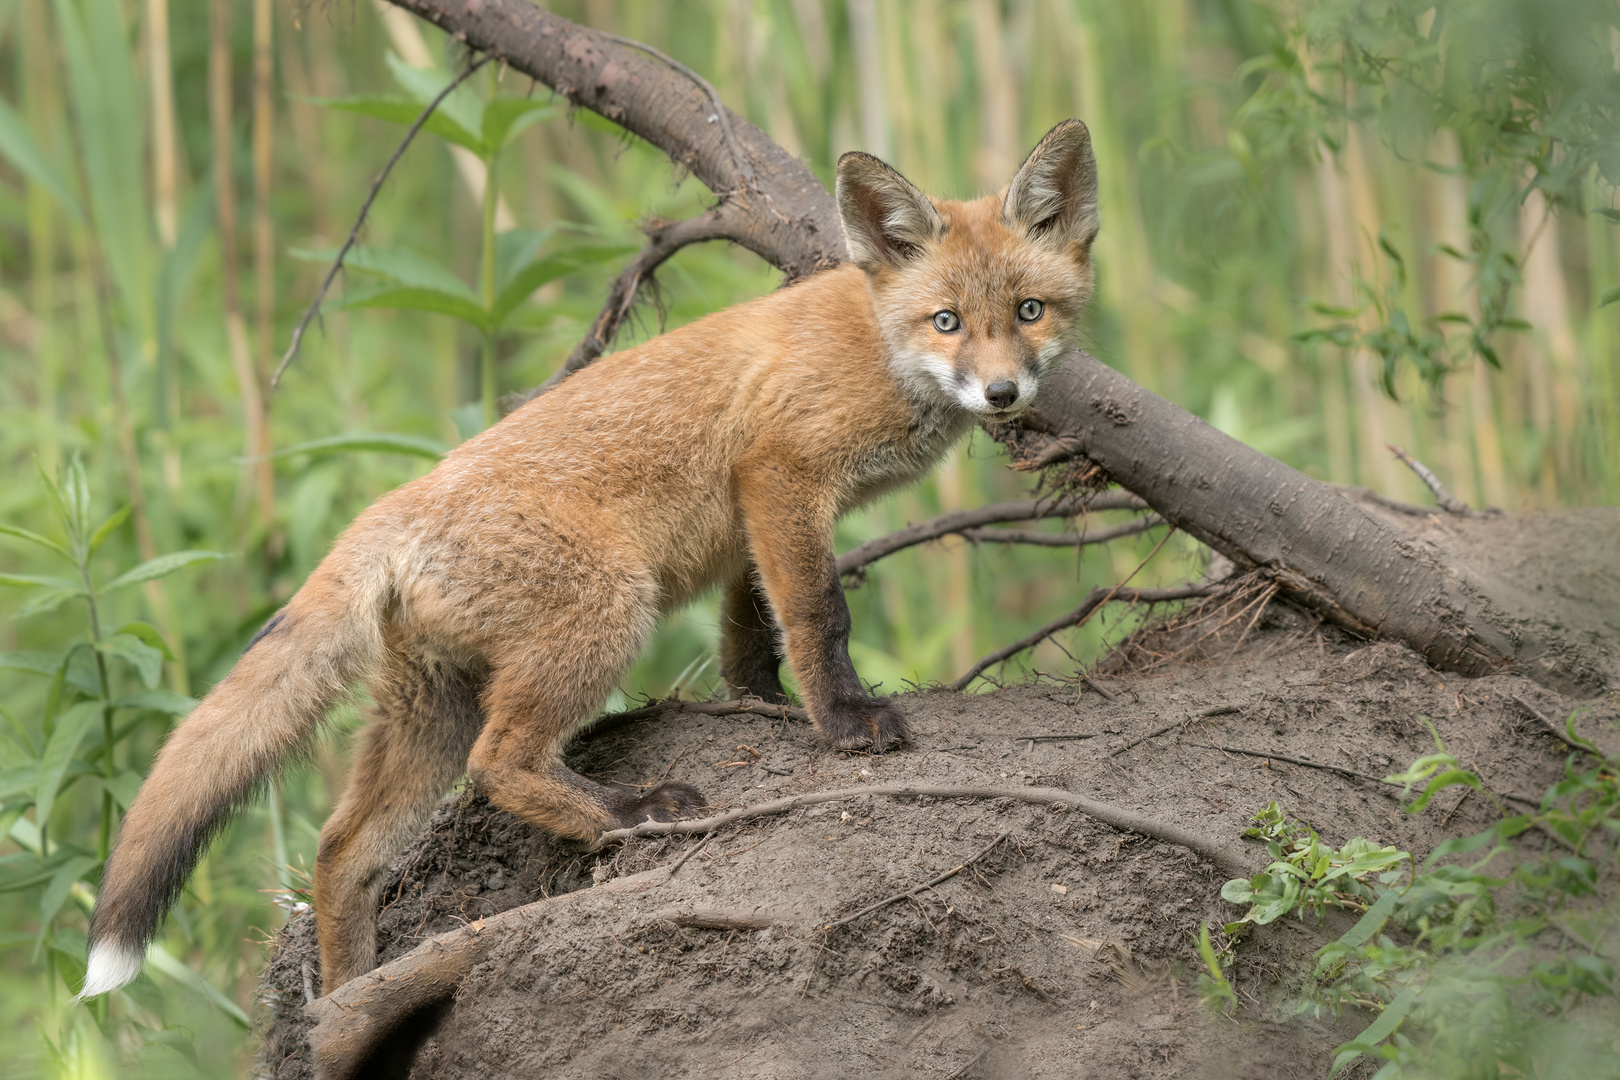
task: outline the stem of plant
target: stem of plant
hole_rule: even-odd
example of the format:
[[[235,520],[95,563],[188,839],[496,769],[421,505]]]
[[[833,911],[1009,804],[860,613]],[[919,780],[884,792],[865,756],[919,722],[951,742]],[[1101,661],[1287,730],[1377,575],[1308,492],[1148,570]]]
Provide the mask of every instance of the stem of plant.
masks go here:
[[[483,305],[486,313],[493,311],[496,295],[495,266],[495,223],[498,195],[497,174],[499,152],[491,152],[485,160],[486,170],[483,200],[481,284]],[[483,331],[480,367],[480,386],[484,428],[492,426],[497,420],[496,342],[494,330],[492,326]]]
[[[102,761],[102,773],[108,780],[116,775],[114,760],[114,712],[105,658],[99,647],[101,640],[98,604],[89,569],[88,552],[82,544],[75,543],[79,572],[86,591],[90,636],[97,669],[98,683],[102,705],[103,750]],[[97,853],[104,863],[109,853],[113,824],[113,799],[110,788],[103,788]]]

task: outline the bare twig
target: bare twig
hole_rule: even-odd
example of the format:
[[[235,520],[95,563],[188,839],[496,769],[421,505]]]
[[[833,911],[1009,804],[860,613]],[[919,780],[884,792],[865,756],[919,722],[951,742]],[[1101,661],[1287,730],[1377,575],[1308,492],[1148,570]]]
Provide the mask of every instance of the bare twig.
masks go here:
[[[674,863],[669,867],[669,876],[673,877],[687,862],[706,847],[715,834],[713,829],[700,842],[692,847],[686,852]]]
[[[1373,782],[1396,798],[1401,798],[1382,778],[1338,766],[1296,758],[1272,752],[1205,743],[1190,742],[1183,744],[1239,755],[1277,761],[1296,766],[1325,771],[1352,778]],[[1511,793],[1491,793],[1500,799],[1517,802],[1524,805],[1539,806],[1539,801]]]
[[[656,701],[644,706],[618,713],[605,714],[584,726],[581,731],[598,731],[628,723],[657,718],[670,713],[716,716],[747,714],[809,722],[808,712],[800,707],[768,702],[756,697],[747,697],[735,700],[702,702],[675,700]]]
[[[486,55],[473,61],[427,105],[412,124],[390,158],[375,178],[346,239],[311,303],[295,329],[288,347],[269,381],[271,390],[277,388],[282,375],[298,353],[302,338],[309,324],[319,311],[325,296],[343,265],[345,258],[356,242],[360,231],[384,182],[420,130],[443,100],[493,57]]]
[[[1593,751],[1591,747],[1583,745],[1569,737],[1555,722],[1522,696],[1514,695],[1510,699],[1541,723],[1546,732],[1573,750],[1589,754],[1603,761],[1602,755]]]
[[[1137,588],[1127,589],[1120,586],[1094,588],[1079,607],[1022,639],[983,657],[964,675],[947,686],[959,691],[990,667],[1038,643],[1063,629],[1081,624],[1097,609],[1112,600],[1134,603],[1157,603],[1208,596],[1217,591],[1217,587],[1191,585],[1179,587],[1154,589]]]
[[[1102,685],[1091,676],[1083,672],[1078,675],[1079,681],[1096,692],[1107,701],[1116,701],[1117,695]]]
[[[981,543],[1021,544],[1052,547],[1073,547],[1105,543],[1122,537],[1136,535],[1166,523],[1163,518],[1152,514],[1097,531],[1046,533],[1030,530],[973,528],[959,530],[956,534],[971,542]]]
[[[1432,471],[1401,447],[1391,444],[1386,444],[1388,449],[1419,477],[1434,495],[1439,506],[1448,513],[1467,516],[1473,513],[1468,504],[1452,495]]]
[[[946,536],[993,524],[1068,517],[1091,511],[1116,510],[1144,510],[1147,506],[1133,493],[1117,490],[1086,496],[1067,496],[996,503],[944,515],[908,526],[862,544],[838,557],[838,570],[841,575],[847,575],[897,551]]]
[[[1116,757],[1142,743],[1149,741],[1182,725],[1187,720],[1179,720],[1162,726],[1121,746],[1110,752],[1109,757]]]
[[[726,202],[689,219],[650,224],[645,230],[648,239],[646,245],[615,279],[610,287],[607,300],[584,338],[577,344],[561,367],[543,383],[519,398],[519,403],[525,402],[550,389],[600,356],[610,345],[632,310],[639,288],[664,262],[685,246],[715,239],[738,239],[741,215]]]
[[[747,807],[736,808],[708,818],[670,822],[644,822],[633,827],[607,831],[597,840],[597,846],[641,836],[659,836],[708,832],[737,821],[785,813],[798,807],[859,797],[1008,798],[1030,803],[1068,806],[1114,828],[1178,844],[1219,865],[1246,873],[1247,859],[1217,842],[1209,841],[1177,825],[1161,822],[1118,806],[1057,788],[966,786],[902,782],[889,784],[856,786],[790,796]]]
[[[1009,836],[1011,832],[1003,832],[982,849],[962,863],[930,880],[905,891],[876,902],[846,917],[825,925],[823,929],[828,931],[852,922],[891,904],[904,900],[936,886],[953,877],[980,860]]]

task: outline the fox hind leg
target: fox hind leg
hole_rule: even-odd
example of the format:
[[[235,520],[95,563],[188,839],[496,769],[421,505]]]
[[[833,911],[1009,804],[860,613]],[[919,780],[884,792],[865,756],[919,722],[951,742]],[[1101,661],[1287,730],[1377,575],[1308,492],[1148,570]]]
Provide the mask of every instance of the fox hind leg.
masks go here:
[[[515,651],[495,666],[482,699],[486,721],[468,760],[469,775],[499,808],[566,837],[593,841],[604,831],[648,820],[672,820],[704,805],[698,790],[682,783],[663,783],[639,796],[598,784],[571,771],[562,762],[561,751],[580,720],[603,701],[641,646],[657,615],[651,595],[601,593],[585,610],[569,610],[550,627],[539,620],[523,651]]]
[[[315,876],[315,903],[324,993],[375,967],[375,940],[379,893],[391,862],[421,830],[434,806],[463,770],[480,726],[479,681],[473,675],[442,665],[396,654],[389,658],[370,686],[376,705],[341,802],[322,830]]]
[[[733,695],[752,694],[774,704],[787,701],[780,679],[780,668],[784,660],[780,643],[780,633],[769,604],[758,582],[756,570],[750,562],[745,573],[727,583],[723,589],[721,611],[721,660],[722,674]]]

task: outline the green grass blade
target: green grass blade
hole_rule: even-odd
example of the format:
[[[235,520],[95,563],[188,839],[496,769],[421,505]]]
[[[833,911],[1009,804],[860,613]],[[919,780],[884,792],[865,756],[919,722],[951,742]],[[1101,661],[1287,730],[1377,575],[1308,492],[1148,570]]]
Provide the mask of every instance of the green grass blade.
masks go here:
[[[356,452],[375,452],[396,453],[436,460],[448,453],[449,448],[433,439],[400,434],[355,432],[310,441],[279,449],[269,456],[274,460],[303,455],[317,457]]]

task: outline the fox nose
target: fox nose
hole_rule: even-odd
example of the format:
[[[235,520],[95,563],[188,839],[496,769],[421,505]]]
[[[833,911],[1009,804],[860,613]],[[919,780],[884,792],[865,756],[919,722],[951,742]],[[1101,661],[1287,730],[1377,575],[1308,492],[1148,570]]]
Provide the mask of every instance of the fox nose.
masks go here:
[[[1009,407],[1017,400],[1019,393],[1017,384],[1010,380],[998,380],[987,385],[984,392],[985,399],[994,407],[998,409],[1004,409]]]

